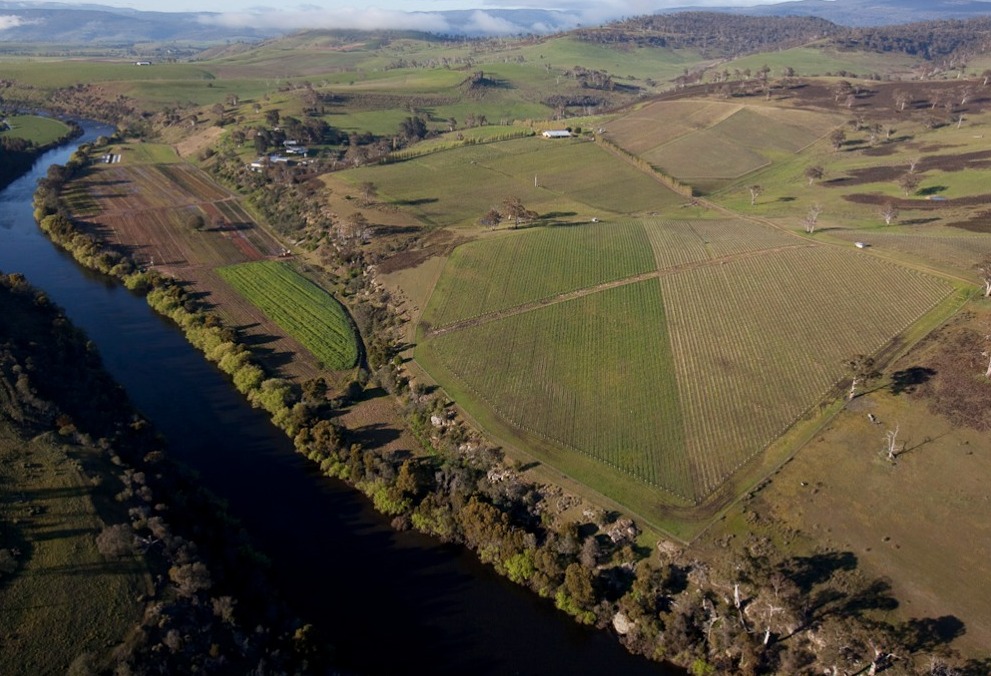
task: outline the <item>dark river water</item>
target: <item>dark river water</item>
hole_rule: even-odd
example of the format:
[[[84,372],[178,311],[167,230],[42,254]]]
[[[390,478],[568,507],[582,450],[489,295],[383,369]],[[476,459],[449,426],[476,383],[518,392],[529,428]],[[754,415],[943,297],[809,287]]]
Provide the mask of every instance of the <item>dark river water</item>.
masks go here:
[[[77,144],[113,130],[87,123],[85,136],[40,158],[31,172],[0,192],[0,272],[22,272],[32,284],[44,290],[98,346],[108,370],[125,387],[135,405],[169,438],[170,453],[199,472],[205,485],[229,503],[231,513],[243,522],[257,548],[271,559],[276,584],[296,613],[322,630],[336,646],[342,668],[360,673],[391,674],[672,674],[681,672],[628,655],[612,635],[578,626],[548,603],[502,578],[461,548],[444,545],[413,532],[396,533],[359,493],[316,472],[262,413],[249,407],[224,376],[191,347],[175,327],[152,312],[143,300],[108,278],[83,269],[44,237],[33,220],[31,198],[37,180],[52,163],[65,164]]]

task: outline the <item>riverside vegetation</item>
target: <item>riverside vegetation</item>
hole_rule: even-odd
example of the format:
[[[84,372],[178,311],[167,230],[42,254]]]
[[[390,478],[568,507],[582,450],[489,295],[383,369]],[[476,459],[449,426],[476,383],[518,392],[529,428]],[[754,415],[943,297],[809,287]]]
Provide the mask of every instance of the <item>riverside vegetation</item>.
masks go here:
[[[484,45],[474,55],[497,54],[485,76],[464,78],[449,68],[406,60],[361,89],[389,88],[424,70],[432,85],[467,83],[457,96],[427,98],[422,91],[340,93],[350,75],[330,74],[322,84],[299,80],[267,99],[227,101],[210,128],[173,110],[138,120],[129,114],[118,120],[127,134],[204,141],[195,152],[216,176],[243,191],[274,228],[321,266],[351,310],[365,343],[366,358],[357,370],[295,381],[266,371],[240,334],[178,283],[105,244],[57,198],[67,179],[92,170],[84,152],[40,185],[37,216],[48,233],[85,263],[119,277],[175,321],[326,473],[348,479],[397,523],[467,545],[506,576],[533,589],[582,622],[613,626],[631,651],[685,665],[695,673],[799,673],[806,672],[985,673],[988,662],[954,655],[949,645],[972,630],[953,615],[913,616],[899,606],[893,583],[862,563],[878,556],[853,526],[831,539],[829,521],[815,535],[773,521],[756,507],[774,493],[814,514],[816,497],[842,482],[819,466],[809,496],[789,496],[778,480],[748,483],[776,469],[770,462],[727,484],[726,478],[788,424],[836,393],[847,351],[884,352],[893,357],[966,301],[973,280],[950,255],[964,238],[947,228],[880,230],[866,225],[863,205],[891,202],[927,215],[945,205],[914,199],[891,179],[911,152],[925,153],[935,170],[918,190],[939,190],[945,171],[962,171],[951,183],[964,194],[952,216],[979,229],[979,182],[952,159],[974,131],[926,118],[942,99],[958,114],[960,85],[949,79],[913,86],[911,117],[897,118],[899,85],[870,81],[759,76],[713,73],[713,83],[607,116],[608,107],[631,102],[629,89],[593,102],[570,91],[558,113],[592,112],[589,119],[567,118],[577,138],[539,151],[528,134],[503,133],[468,144],[482,109],[506,123],[541,109],[534,101],[507,103],[508,91],[523,97],[557,79],[586,93],[610,91],[610,78],[574,68],[565,76],[549,68],[525,68],[526,56],[575,45],[572,36],[542,44]],[[557,351],[550,375],[575,375],[581,390],[599,378],[624,385],[649,355],[669,380],[640,386],[648,409],[665,402],[660,431],[641,435],[687,445],[677,430],[692,430],[698,467],[685,469],[646,443],[593,448],[625,474],[675,487],[681,502],[632,484],[600,479],[609,472],[560,449],[586,442],[537,427],[561,412],[552,408],[535,424],[518,391],[509,396],[493,358],[517,358],[506,336],[536,355]],[[422,448],[410,453],[359,442],[361,432],[343,423],[370,383],[391,392]],[[613,509],[568,510],[576,499],[552,485],[516,446],[584,481],[686,539],[709,527],[694,547],[646,535]],[[414,315],[415,335],[400,326],[397,300],[375,273],[406,271],[395,259],[427,260],[435,254],[449,258]],[[323,134],[324,153],[310,164],[249,170],[245,157],[309,133]],[[512,188],[537,210],[536,228],[477,226],[475,221]],[[579,348],[556,337],[578,333],[569,309],[611,318]],[[870,464],[861,454],[850,475],[905,474],[916,455]],[[908,255],[860,256],[849,243],[875,237],[897,242]],[[448,392],[505,445],[505,453],[452,413]],[[445,388],[437,391],[403,360],[404,341],[417,339],[415,357]],[[679,412],[673,402],[710,377],[718,392]],[[449,138],[432,152],[415,152],[428,122]],[[511,385],[542,383],[537,364],[517,363]],[[578,124],[608,129],[613,147],[585,143]],[[854,314],[864,323],[838,341],[820,340]],[[831,404],[817,422],[784,441],[800,445],[828,422]],[[615,331],[623,318],[650,320],[655,332]],[[342,127],[366,124],[376,132],[346,134],[319,124],[326,116]],[[824,207],[801,223],[794,207],[815,198]],[[804,465],[801,454],[777,475],[805,488],[791,468]],[[873,117],[898,120],[904,137],[889,135]],[[608,214],[607,230],[593,227],[586,213]],[[713,524],[736,490],[746,497]],[[583,402],[602,406],[626,399],[600,395]],[[984,125],[981,106],[970,98],[967,113]],[[853,404],[879,405],[881,387]],[[730,340],[738,320],[747,322],[744,340]],[[705,192],[703,201],[683,189],[690,179]],[[217,68],[237,69],[237,57],[223,56]],[[417,227],[393,215],[405,209],[420,221]],[[855,108],[859,115],[849,125],[836,113]],[[436,50],[402,39],[394,48]],[[985,246],[984,236],[966,235],[967,246]],[[605,245],[616,248],[600,260],[589,254]],[[530,120],[520,130],[562,125]],[[607,369],[588,369],[590,352]],[[699,430],[740,439],[702,438]],[[834,314],[822,321],[823,297]],[[785,332],[765,319],[790,322]],[[701,82],[704,71],[677,84]]]
[[[315,639],[315,633],[286,613],[266,577],[264,561],[252,551],[243,534],[218,501],[198,486],[195,478],[169,460],[154,429],[134,412],[121,388],[106,374],[92,345],[45,296],[16,274],[0,275],[0,451],[5,498],[0,505],[0,582],[5,611],[0,622],[6,648],[0,652],[0,668],[5,673],[148,673],[271,669],[282,672],[320,672],[329,665],[327,648]]]

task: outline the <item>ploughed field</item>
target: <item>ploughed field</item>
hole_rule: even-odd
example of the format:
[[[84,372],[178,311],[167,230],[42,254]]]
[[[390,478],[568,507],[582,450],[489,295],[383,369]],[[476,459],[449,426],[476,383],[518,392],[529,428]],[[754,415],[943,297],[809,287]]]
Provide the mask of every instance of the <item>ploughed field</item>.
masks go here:
[[[136,262],[190,283],[195,290],[205,293],[204,300],[227,322],[243,331],[272,372],[288,378],[309,378],[321,372],[321,361],[329,365],[337,363],[311,351],[294,333],[284,331],[277,319],[264,311],[250,298],[231,286],[217,270],[222,267],[279,258],[282,246],[255,222],[236,195],[226,190],[200,169],[181,162],[142,161],[145,156],[127,147],[119,162],[94,165],[65,195],[76,218],[84,221],[88,229],[103,240],[129,253]]]
[[[534,456],[623,501],[643,487],[662,489],[651,500],[687,506],[702,504],[807,412],[818,405],[846,376],[844,362],[855,354],[873,354],[954,292],[949,281],[882,260],[856,248],[822,244],[747,219],[713,220],[625,220],[513,231],[460,246],[450,257],[423,316],[423,333],[416,357],[447,387],[470,396],[460,403],[482,420],[494,414],[502,425],[533,441]],[[627,486],[617,494],[615,482]]]

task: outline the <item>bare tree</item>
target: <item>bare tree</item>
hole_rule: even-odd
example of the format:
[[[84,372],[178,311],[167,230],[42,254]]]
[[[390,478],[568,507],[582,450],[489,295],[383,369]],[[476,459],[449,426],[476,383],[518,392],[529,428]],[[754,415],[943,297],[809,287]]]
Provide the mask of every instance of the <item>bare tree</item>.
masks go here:
[[[496,227],[501,221],[503,217],[501,213],[494,207],[488,210],[479,220],[479,224],[488,227]]]
[[[803,222],[805,228],[805,232],[809,234],[813,234],[816,228],[818,219],[822,212],[823,208],[820,203],[816,202],[811,205]]]
[[[884,221],[885,225],[889,225],[898,218],[899,211],[896,205],[892,202],[888,201],[881,205],[878,210],[878,214]]]
[[[764,190],[763,186],[759,184],[753,184],[747,187],[750,194],[750,202],[751,206],[754,206],[759,196],[763,194]]]
[[[359,191],[361,195],[363,205],[365,206],[370,205],[377,195],[377,187],[372,181],[364,181],[359,186]]]
[[[909,171],[908,173],[912,174],[916,173],[917,168],[922,159],[922,156],[914,156],[909,159]]]
[[[982,81],[982,85],[986,87],[991,79],[991,69],[986,69],[981,73]]]
[[[846,140],[846,133],[842,129],[836,128],[829,136],[830,141],[834,150],[838,150],[842,147]]]
[[[812,186],[817,181],[822,179],[825,174],[824,168],[820,165],[813,165],[805,169],[804,175],[808,182],[808,186]]]
[[[848,360],[846,364],[851,376],[851,383],[847,399],[852,400],[856,395],[857,387],[863,382],[869,381],[878,375],[873,358],[862,354],[858,354]]]
[[[903,111],[908,103],[911,101],[911,97],[906,91],[902,90],[896,90],[893,95],[894,101],[899,110]]]
[[[984,297],[991,297],[991,254],[986,254],[982,260],[978,263],[975,266],[979,273],[981,280],[984,285]]]
[[[969,85],[965,85],[960,89],[959,94],[960,101],[959,105],[962,106],[966,104],[973,96],[973,88]]]
[[[917,190],[921,182],[921,178],[918,174],[912,173],[907,173],[898,178],[898,184],[906,196],[909,196]]]
[[[885,447],[884,451],[886,459],[891,462],[894,463],[899,452],[897,441],[897,437],[900,430],[900,425],[896,425],[894,429],[887,430],[884,437],[885,441]]]

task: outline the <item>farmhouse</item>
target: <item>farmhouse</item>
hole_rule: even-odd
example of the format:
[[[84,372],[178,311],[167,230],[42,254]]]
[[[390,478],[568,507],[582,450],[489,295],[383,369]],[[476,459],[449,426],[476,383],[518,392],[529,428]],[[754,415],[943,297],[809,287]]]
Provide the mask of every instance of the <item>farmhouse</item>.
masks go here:
[[[567,130],[546,130],[541,133],[544,138],[571,138],[571,132]]]

